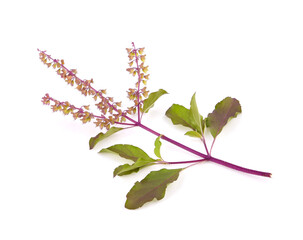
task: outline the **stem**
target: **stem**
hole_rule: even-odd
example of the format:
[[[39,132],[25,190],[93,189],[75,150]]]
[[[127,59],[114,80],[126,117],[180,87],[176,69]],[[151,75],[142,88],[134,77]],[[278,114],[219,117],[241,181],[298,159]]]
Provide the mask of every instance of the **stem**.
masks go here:
[[[185,169],[186,169],[190,167],[194,166],[200,163],[201,162],[195,162],[197,163],[193,163],[184,168]]]
[[[213,146],[215,142],[216,138],[214,138],[210,149],[210,154],[211,154],[213,147]]]
[[[209,159],[198,159],[200,160],[196,160],[182,161],[174,162],[170,162],[164,161],[159,163],[170,164],[184,164],[195,163],[199,163],[207,160]]]
[[[136,50],[135,45],[133,41],[132,44],[134,49],[135,55],[135,60],[137,68],[136,67],[137,71],[138,78],[137,95],[137,103],[138,101],[137,110],[138,118],[138,122],[141,123],[140,106],[140,84],[141,80],[140,71],[138,60],[138,56],[137,49]]]
[[[205,154],[199,152],[184,145],[170,138],[155,131],[140,123],[137,123],[136,125],[153,134],[157,136],[163,135],[160,138],[167,141],[181,148],[198,156],[205,158],[209,158],[209,156]]]
[[[58,103],[61,105],[64,105],[65,103],[66,102],[59,101],[51,97],[47,98],[51,101],[53,101],[55,104]],[[81,112],[81,111],[83,112],[86,111],[82,109],[82,107],[80,107],[80,108],[75,106],[71,104],[70,107],[73,109],[75,109]],[[91,117],[96,118],[103,119],[106,117],[102,116],[99,116],[92,113],[90,113]],[[134,124],[130,124],[128,125],[132,125]]]
[[[211,161],[216,163],[230,168],[239,171],[255,175],[267,177],[271,177],[271,173],[254,170],[242,167],[213,157],[199,152],[180,143],[174,140],[163,135],[161,137],[161,138],[185,150],[198,156],[204,158],[199,160],[194,160],[195,162],[205,160]],[[142,124],[137,122],[137,124],[136,125],[153,134],[157,136],[162,135],[153,130]],[[192,161],[183,161],[185,162],[180,162],[172,163],[170,164],[185,163],[192,163]],[[134,119],[128,118],[129,120],[131,119],[133,123],[134,122],[136,121],[132,120]]]
[[[255,175],[266,177],[271,177],[272,174],[267,172],[263,172],[246,168],[233,164],[230,163],[213,157],[209,157],[211,158],[209,160],[216,163],[233,169],[239,171]]]
[[[85,81],[76,76],[76,74],[74,73],[66,67],[65,66],[65,65],[60,63],[60,67],[64,69],[71,75],[76,79],[77,79],[83,84],[85,84]],[[60,62],[58,60],[51,57],[51,55],[45,53],[45,51],[41,51],[38,49],[39,52],[44,53],[47,58],[55,63],[56,63]],[[101,96],[99,97],[103,97],[103,93],[102,92],[97,90],[89,84],[89,86],[88,87],[96,93],[97,93]],[[111,107],[117,112],[118,112],[117,108],[114,107],[107,98],[104,97],[104,99],[110,107]]]
[[[209,155],[210,157],[211,152],[209,152],[207,147],[205,139],[203,135],[203,132],[202,135],[202,139],[201,139],[204,145],[207,155]]]
[[[115,124],[123,125],[128,126],[133,126],[133,127],[137,125],[130,123],[119,122],[115,122]]]
[[[210,152],[208,151],[208,147],[207,147],[204,135],[203,130],[201,123],[200,124],[201,134],[202,138],[201,139],[204,145],[207,155],[210,156]]]

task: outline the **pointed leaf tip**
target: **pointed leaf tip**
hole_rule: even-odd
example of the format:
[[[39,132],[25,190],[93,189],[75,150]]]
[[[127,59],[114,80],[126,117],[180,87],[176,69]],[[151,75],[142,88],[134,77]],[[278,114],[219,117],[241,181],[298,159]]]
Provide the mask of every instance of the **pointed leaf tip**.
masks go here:
[[[124,129],[125,128],[111,127],[107,132],[103,133],[102,132],[98,134],[94,137],[90,138],[89,143],[89,148],[90,150],[94,148],[96,144],[106,138],[119,131]]]
[[[200,114],[200,119],[201,123],[199,124],[194,120],[193,115],[193,110],[186,108],[183,106],[178,104],[174,104],[166,111],[165,115],[169,118],[170,118],[173,124],[176,125],[180,125],[191,128],[192,130],[196,131],[200,134],[201,134],[201,130],[204,131],[204,128],[205,124],[202,116]],[[195,118],[198,119],[198,117]]]
[[[190,106],[190,113],[192,118],[192,122],[194,126],[194,129],[201,133],[202,131],[202,124],[203,118],[199,113],[196,101],[196,93],[194,93],[191,99]]]
[[[208,116],[206,120],[206,125],[209,129],[214,139],[219,135],[223,128],[231,118],[236,118],[238,114],[242,112],[241,106],[238,100],[234,98],[228,97],[227,97],[220,102],[216,104],[215,109],[212,113],[208,114]]]
[[[177,180],[179,176],[179,173],[184,169],[162,169],[158,171],[153,171],[148,174],[144,179],[139,182],[136,182],[132,188],[127,195],[127,199],[124,206],[128,209],[136,209],[142,206],[147,202],[152,201],[155,197],[158,201],[164,198],[167,186],[171,183]]]
[[[165,90],[161,89],[158,90],[158,91],[151,93],[150,93],[148,98],[143,101],[143,106],[142,111],[143,113],[147,113],[150,109],[151,108],[155,105],[154,104],[162,95],[167,94],[168,94]]]
[[[202,135],[196,131],[189,131],[184,134],[191,137],[200,138],[201,140],[202,136]]]
[[[166,112],[165,115],[169,118],[170,118],[173,124],[176,125],[180,124],[186,127],[193,128],[191,121],[189,109],[188,109],[181,105],[177,104],[173,104]]]
[[[141,158],[148,161],[154,161],[156,160],[152,158],[141,149],[138,147],[132,145],[126,144],[117,144],[110,147],[102,149],[100,152],[101,153],[102,153],[106,152],[119,154],[122,157],[131,160],[135,162],[139,159]]]
[[[160,152],[160,149],[162,144],[160,140],[160,139],[162,136],[161,134],[160,136],[156,138],[154,145],[155,145],[154,152],[157,157],[161,159],[162,159]]]
[[[127,175],[136,172],[138,172],[141,168],[155,164],[156,161],[155,160],[139,158],[136,162],[131,165],[127,164],[121,165],[117,167],[114,171],[113,175],[114,177],[118,175],[119,176]]]

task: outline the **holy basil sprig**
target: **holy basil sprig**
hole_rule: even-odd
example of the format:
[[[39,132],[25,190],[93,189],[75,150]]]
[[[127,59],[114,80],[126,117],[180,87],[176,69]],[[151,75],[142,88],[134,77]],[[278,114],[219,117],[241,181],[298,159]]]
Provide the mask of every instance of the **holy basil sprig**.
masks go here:
[[[66,101],[59,101],[51,97],[48,93],[42,98],[42,102],[46,105],[51,105],[53,112],[60,111],[66,115],[70,114],[76,119],[80,119],[84,124],[93,121],[98,128],[106,130],[89,139],[89,148],[92,149],[96,147],[99,142],[125,129],[133,127],[138,127],[151,133],[157,136],[154,143],[154,156],[150,156],[143,150],[139,147],[127,144],[118,144],[99,150],[102,154],[107,153],[116,154],[125,160],[124,164],[118,166],[114,169],[113,176],[122,176],[136,173],[142,169],[157,165],[167,165],[186,164],[187,166],[182,168],[170,169],[164,168],[157,171],[152,171],[144,178],[140,181],[137,181],[127,194],[126,197],[125,207],[129,209],[136,209],[155,199],[160,200],[165,196],[167,186],[178,179],[180,173],[187,168],[203,161],[210,161],[243,172],[260,176],[271,177],[271,173],[253,170],[230,163],[214,157],[210,154],[216,139],[226,124],[232,119],[242,112],[241,106],[238,100],[234,98],[227,97],[215,105],[215,109],[204,118],[199,112],[196,100],[196,93],[191,97],[189,109],[179,104],[174,104],[167,110],[165,114],[171,121],[175,125],[181,125],[188,129],[183,133],[188,136],[200,139],[205,149],[205,153],[197,151],[170,138],[163,133],[159,133],[143,124],[142,121],[142,115],[147,114],[161,96],[168,93],[163,89],[150,93],[146,86],[148,79],[149,81],[148,67],[145,63],[146,56],[144,53],[144,48],[136,48],[133,42],[132,47],[127,49],[129,61],[127,70],[132,76],[136,77],[135,87],[127,90],[128,97],[134,105],[124,108],[121,102],[115,101],[113,97],[108,97],[106,89],[98,90],[92,86],[93,79],[87,80],[78,78],[76,69],[68,69],[65,65],[64,60],[53,59],[47,52],[38,50],[41,61],[49,67],[53,67],[56,71],[68,84],[72,86],[76,85],[76,89],[86,96],[90,96],[94,99],[96,107],[100,112],[97,114],[92,113],[88,105],[77,107]],[[196,156],[197,160],[169,161],[162,158],[161,152],[162,140],[169,142],[177,147],[189,152]],[[205,136],[206,131],[210,132],[213,138],[210,149],[208,148]]]

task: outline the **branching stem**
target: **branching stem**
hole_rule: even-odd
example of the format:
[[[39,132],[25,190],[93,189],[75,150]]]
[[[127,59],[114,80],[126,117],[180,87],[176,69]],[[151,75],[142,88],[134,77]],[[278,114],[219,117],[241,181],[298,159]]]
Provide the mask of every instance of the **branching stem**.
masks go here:
[[[200,152],[186,146],[168,137],[157,132],[138,122],[127,116],[126,117],[127,119],[132,122],[137,126],[157,136],[163,135],[160,138],[175,145],[180,148],[185,150],[193,154],[202,158],[203,159],[197,160],[186,161],[178,162],[167,162],[165,163],[174,164],[195,163],[205,161],[209,161],[214,162],[216,163],[235,170],[247,173],[259,176],[267,177],[271,177],[271,173],[254,170],[242,167],[213,157],[209,155],[204,154]]]

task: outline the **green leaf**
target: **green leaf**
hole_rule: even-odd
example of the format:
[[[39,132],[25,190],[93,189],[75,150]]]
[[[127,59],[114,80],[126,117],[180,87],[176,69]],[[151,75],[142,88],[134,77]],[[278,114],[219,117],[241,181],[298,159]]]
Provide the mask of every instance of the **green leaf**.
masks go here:
[[[202,131],[202,127],[201,122],[203,118],[199,113],[195,97],[196,93],[193,94],[190,104],[190,111],[192,119],[192,122],[194,126],[194,129],[201,133]]]
[[[189,131],[184,134],[191,137],[201,138],[200,139],[202,138],[201,134],[195,131]]]
[[[181,105],[175,104],[173,104],[165,113],[167,117],[169,117],[174,125],[178,125],[178,124],[182,125],[186,127],[193,128],[192,120],[190,116],[190,110]]]
[[[206,119],[203,119],[202,115],[201,118],[201,124],[203,134],[206,126]]]
[[[125,206],[128,209],[137,209],[143,205],[147,202],[151,201],[155,198],[160,201],[165,195],[165,192],[168,184],[173,182],[177,180],[179,176],[179,173],[184,169],[162,169],[158,171],[153,171],[148,174],[144,179],[139,182],[136,182],[130,191],[128,192],[126,201]]]
[[[114,177],[118,175],[119,176],[121,176],[137,172],[139,171],[139,168],[130,169],[132,165],[128,164],[123,164],[125,165],[121,165],[114,169],[113,176]],[[134,162],[133,166],[135,164]]]
[[[154,159],[150,158],[143,150],[135,146],[126,144],[118,144],[107,148],[102,149],[99,153],[109,152],[110,153],[116,153],[120,155],[120,156],[124,158],[129,159],[135,162],[140,158],[147,160],[154,161]]]
[[[160,139],[162,136],[161,134],[160,136],[156,138],[154,145],[155,145],[154,152],[157,157],[161,159],[162,159],[160,152],[160,149],[162,144],[160,140]]]
[[[143,101],[143,107],[142,112],[145,113],[145,112],[147,113],[151,107],[152,108],[154,105],[154,103],[163,95],[168,93],[165,90],[161,89],[160,89],[156,92],[150,93],[148,98]]]
[[[214,139],[216,138],[230,119],[237,117],[238,114],[241,113],[241,106],[238,100],[234,98],[228,97],[227,97],[220,102],[216,104],[215,109],[212,113],[208,114],[208,116],[206,120],[206,125],[209,129]]]
[[[174,125],[180,125],[191,128],[192,130],[197,131],[201,134],[201,132],[200,127],[197,127],[197,123],[193,120],[193,117],[191,112],[190,109],[188,109],[181,105],[175,104],[173,104],[166,112],[166,116],[169,117]],[[204,130],[204,121],[201,115],[201,125],[203,132]]]
[[[114,178],[116,175],[120,176],[130,174],[134,172],[137,172],[142,168],[146,166],[153,165],[155,162],[155,160],[152,160],[139,158],[135,163],[131,165],[127,164],[121,165],[114,170]]]
[[[89,148],[92,149],[94,148],[97,143],[106,138],[119,131],[124,129],[125,128],[111,127],[106,133],[102,133],[102,132],[97,135],[94,137],[90,138],[89,143]]]

